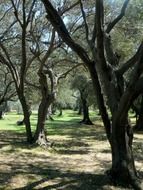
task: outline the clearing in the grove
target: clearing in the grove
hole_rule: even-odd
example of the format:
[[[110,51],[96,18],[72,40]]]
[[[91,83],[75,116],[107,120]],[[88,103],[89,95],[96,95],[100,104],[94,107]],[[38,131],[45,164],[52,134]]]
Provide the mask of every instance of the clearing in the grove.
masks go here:
[[[112,190],[127,189],[127,188],[118,186],[117,188],[110,181],[105,172],[111,167],[111,156],[109,144],[108,144],[102,123],[99,116],[93,117],[94,125],[87,126],[79,123],[80,117],[72,111],[64,111],[64,115],[60,117],[55,116],[53,121],[48,121],[46,125],[48,139],[53,142],[53,146],[49,148],[39,147],[35,145],[28,145],[26,142],[24,126],[16,126],[16,121],[21,119],[22,115],[18,115],[15,113],[10,113],[6,115],[4,119],[0,121],[0,189],[3,190],[42,190],[100,190]],[[143,133],[136,133],[134,139],[133,145],[136,164],[137,168],[141,176],[143,173]],[[32,116],[32,121],[33,129],[36,122],[37,117],[34,113]]]

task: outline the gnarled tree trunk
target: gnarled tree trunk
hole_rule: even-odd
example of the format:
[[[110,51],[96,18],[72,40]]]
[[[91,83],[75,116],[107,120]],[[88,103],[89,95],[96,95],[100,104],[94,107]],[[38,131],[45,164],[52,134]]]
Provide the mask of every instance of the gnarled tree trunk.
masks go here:
[[[54,99],[54,93],[50,93],[49,90],[47,80],[46,74],[42,71],[44,70],[39,69],[38,76],[39,74],[39,82],[41,87],[41,91],[42,97],[41,102],[39,106],[38,113],[38,120],[36,130],[34,136],[34,142],[37,142],[38,144],[43,146],[43,145],[47,146],[49,143],[46,136],[45,128],[45,124],[47,116],[48,110],[51,104],[53,103]]]

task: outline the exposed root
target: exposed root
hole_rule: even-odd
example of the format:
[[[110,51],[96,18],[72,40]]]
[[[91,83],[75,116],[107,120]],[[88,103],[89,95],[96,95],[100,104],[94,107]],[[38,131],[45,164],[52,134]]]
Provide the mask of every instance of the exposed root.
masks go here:
[[[48,140],[47,139],[45,135],[44,134],[40,134],[40,135],[37,141],[36,142],[39,146],[45,149],[50,148],[52,148],[54,143]]]

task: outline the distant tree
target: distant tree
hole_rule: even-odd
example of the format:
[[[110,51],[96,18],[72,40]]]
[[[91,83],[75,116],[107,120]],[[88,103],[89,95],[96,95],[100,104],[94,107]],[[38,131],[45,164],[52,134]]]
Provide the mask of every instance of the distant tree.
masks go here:
[[[28,100],[26,99],[25,92],[25,82],[27,71],[29,67],[34,60],[35,56],[33,57],[30,53],[29,49],[27,48],[28,46],[27,40],[29,32],[30,24],[31,21],[32,23],[33,16],[33,12],[34,6],[36,1],[34,0],[30,2],[28,2],[25,0],[17,2],[13,0],[9,1],[11,2],[8,2],[7,6],[5,6],[5,2],[2,3],[2,7],[3,15],[1,21],[4,25],[0,40],[0,63],[7,66],[9,70],[11,73],[15,86],[16,92],[22,106],[24,117],[24,121],[26,128],[27,141],[30,143],[33,141],[31,127],[30,118],[31,112]],[[29,56],[27,55],[30,54]]]
[[[13,81],[11,76],[10,73],[7,68],[3,67],[4,68],[0,67],[0,79],[1,77],[0,86],[1,86],[0,93],[0,119],[4,118],[3,117],[4,112],[7,110],[7,103],[8,101],[12,101],[16,99],[16,94],[17,94],[15,90],[14,83],[14,81]]]
[[[88,125],[92,125],[92,123],[89,116],[89,104],[88,100],[89,96],[93,93],[90,92],[91,88],[89,91],[89,84],[90,86],[89,79],[84,75],[79,75],[75,76],[75,77],[72,82],[72,89],[78,90],[78,91],[80,98],[81,106],[82,104],[83,120],[80,122]]]

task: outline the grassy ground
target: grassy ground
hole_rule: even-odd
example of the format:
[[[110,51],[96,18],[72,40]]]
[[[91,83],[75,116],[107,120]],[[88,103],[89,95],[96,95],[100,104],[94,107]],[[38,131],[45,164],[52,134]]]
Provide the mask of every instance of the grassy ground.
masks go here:
[[[81,125],[77,122],[81,119],[74,112],[69,111],[64,113],[64,117],[55,117],[53,122],[49,122],[46,124],[48,139],[54,142],[53,148],[45,149],[35,146],[31,146],[26,143],[25,132],[24,126],[16,126],[16,121],[22,119],[22,115],[17,115],[13,113],[6,115],[5,119],[0,121],[0,190],[33,190],[31,189],[46,190],[113,190],[126,189],[122,187],[114,187],[105,174],[105,171],[111,167],[111,159],[110,148],[105,135],[99,116],[93,117],[94,121],[94,125],[92,126]],[[135,134],[134,143],[134,151],[135,153],[136,165],[140,173],[143,174],[143,134]],[[33,131],[36,123],[36,113],[32,117]]]

